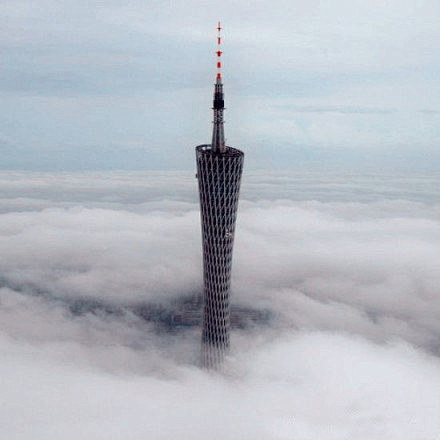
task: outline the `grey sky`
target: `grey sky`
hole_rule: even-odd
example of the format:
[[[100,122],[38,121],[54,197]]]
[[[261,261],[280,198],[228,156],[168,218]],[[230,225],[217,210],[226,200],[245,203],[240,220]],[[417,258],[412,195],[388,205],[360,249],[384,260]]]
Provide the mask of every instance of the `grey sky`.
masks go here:
[[[389,2],[371,0],[214,2],[190,1],[108,1],[104,2],[5,0],[0,3],[1,48],[0,89],[1,96],[0,147],[2,168],[45,168],[64,169],[103,168],[192,168],[193,164],[193,146],[210,140],[211,97],[214,74],[215,26],[219,18],[224,24],[224,70],[227,113],[226,133],[229,143],[245,149],[249,168],[319,168],[325,165],[364,168],[435,169],[439,166],[440,114],[439,52],[440,46],[440,4],[436,1],[401,0]]]

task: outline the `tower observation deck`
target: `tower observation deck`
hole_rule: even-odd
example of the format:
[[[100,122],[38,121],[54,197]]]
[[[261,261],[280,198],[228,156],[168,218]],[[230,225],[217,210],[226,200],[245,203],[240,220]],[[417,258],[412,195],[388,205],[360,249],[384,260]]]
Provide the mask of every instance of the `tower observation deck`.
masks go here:
[[[230,325],[230,283],[235,225],[244,155],[240,150],[227,146],[225,142],[223,114],[224,110],[224,100],[221,67],[221,27],[219,22],[217,28],[218,32],[217,41],[217,72],[214,90],[213,110],[214,114],[213,124],[212,143],[196,146],[197,173],[200,203],[203,251],[204,285],[201,360],[204,369],[219,369],[225,355],[229,351],[230,339],[229,333]]]

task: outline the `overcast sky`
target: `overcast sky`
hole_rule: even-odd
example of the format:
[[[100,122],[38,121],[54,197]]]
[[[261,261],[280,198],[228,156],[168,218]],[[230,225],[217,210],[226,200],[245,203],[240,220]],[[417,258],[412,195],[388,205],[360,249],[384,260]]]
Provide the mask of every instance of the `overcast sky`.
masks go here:
[[[1,96],[0,147],[2,168],[96,169],[107,168],[192,169],[194,159],[193,145],[210,142],[212,85],[215,71],[215,29],[218,18],[224,25],[224,72],[226,99],[226,133],[229,144],[245,149],[249,168],[315,168],[324,166],[360,169],[435,169],[439,167],[440,113],[439,55],[440,51],[440,2],[415,0],[249,1],[99,1],[3,0],[0,4],[0,90]]]

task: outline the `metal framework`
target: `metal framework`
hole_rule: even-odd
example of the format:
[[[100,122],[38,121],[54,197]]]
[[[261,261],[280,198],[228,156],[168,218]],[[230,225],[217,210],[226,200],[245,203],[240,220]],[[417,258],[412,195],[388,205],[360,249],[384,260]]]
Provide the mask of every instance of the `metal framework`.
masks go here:
[[[223,121],[224,101],[220,58],[222,53],[218,47],[217,54],[217,74],[214,92],[213,110],[214,114],[212,144],[196,146],[197,174],[200,200],[203,249],[204,283],[203,319],[202,340],[202,366],[207,369],[220,369],[224,356],[229,351],[230,307],[229,299],[230,293],[230,283],[235,225],[244,156],[243,151],[225,145]],[[221,44],[220,32],[221,28],[219,22],[217,42]]]

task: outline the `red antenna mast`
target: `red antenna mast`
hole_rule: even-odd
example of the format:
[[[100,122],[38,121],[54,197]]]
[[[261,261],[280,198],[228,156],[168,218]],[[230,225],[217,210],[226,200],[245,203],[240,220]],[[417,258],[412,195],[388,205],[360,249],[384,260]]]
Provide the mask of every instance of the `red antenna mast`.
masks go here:
[[[217,79],[221,80],[222,76],[221,71],[222,64],[221,66],[221,57],[222,53],[221,48],[221,31],[222,29],[220,21],[218,22],[217,31],[218,31],[217,38],[217,52],[216,50],[217,58]]]

